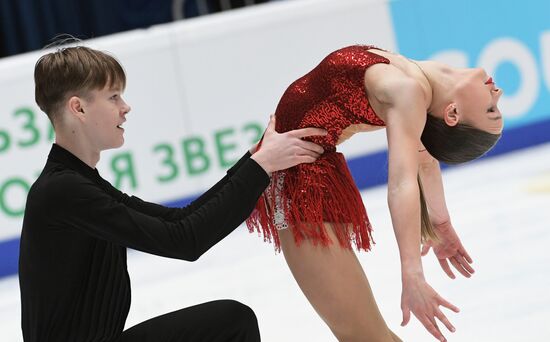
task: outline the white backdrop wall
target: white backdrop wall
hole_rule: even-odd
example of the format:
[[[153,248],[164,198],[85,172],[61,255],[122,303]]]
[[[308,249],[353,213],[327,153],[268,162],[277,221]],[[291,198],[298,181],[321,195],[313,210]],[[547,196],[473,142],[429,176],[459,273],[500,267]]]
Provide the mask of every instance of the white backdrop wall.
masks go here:
[[[125,143],[121,149],[104,153],[98,167],[102,175],[122,190],[147,200],[167,203],[189,198],[201,192],[223,175],[224,171],[259,139],[283,92],[290,83],[310,70],[329,52],[350,44],[373,44],[392,51],[400,51],[398,41],[405,36],[403,26],[411,18],[421,19],[423,14],[410,11],[406,20],[407,6],[416,2],[375,0],[293,0],[273,3],[86,41],[85,45],[113,53],[124,65],[128,78],[125,98],[133,108],[127,117]],[[20,232],[26,195],[30,186],[42,168],[54,137],[46,117],[34,103],[33,67],[36,61],[45,51],[0,60],[0,204],[0,276],[16,273],[17,238]],[[355,137],[340,147],[350,161],[386,149],[383,131]],[[428,34],[422,32],[410,37],[419,41],[418,50],[455,64],[477,65],[458,54],[429,52],[430,41],[421,39]],[[522,71],[530,60],[511,60],[520,72],[516,83],[523,85]],[[537,114],[535,121],[547,123],[550,112],[543,102],[543,115]],[[541,53],[550,56],[550,39],[541,39]],[[533,108],[527,107],[518,115],[532,116]],[[550,30],[537,29],[541,37],[548,37]],[[538,60],[542,70],[550,70],[550,65]],[[538,6],[544,10],[549,7],[544,1]],[[396,18],[400,18],[399,25],[393,23]],[[428,2],[418,0],[419,6]]]
[[[259,139],[286,86],[313,67],[330,51],[349,44],[371,42],[391,49],[395,48],[388,9],[384,1],[311,1],[283,2],[172,24],[86,41],[85,45],[110,52],[117,56],[126,69],[128,79],[125,97],[133,109],[127,116],[125,144],[121,149],[104,153],[98,167],[102,175],[124,191],[152,201],[165,202],[182,199],[201,192],[223,175],[224,171]],[[44,51],[29,54],[0,61],[0,87],[3,99],[0,103],[0,195],[0,240],[16,239],[20,232],[26,193],[43,166],[53,138],[48,119],[34,103],[33,67]],[[348,150],[355,154],[383,148],[384,137],[367,146],[348,146]],[[365,12],[373,18],[368,21],[364,20]]]

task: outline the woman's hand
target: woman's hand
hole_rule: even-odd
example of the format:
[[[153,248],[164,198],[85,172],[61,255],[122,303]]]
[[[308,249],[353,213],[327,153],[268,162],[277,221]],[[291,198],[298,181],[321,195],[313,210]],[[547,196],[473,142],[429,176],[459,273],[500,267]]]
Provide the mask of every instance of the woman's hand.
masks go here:
[[[411,311],[416,317],[432,335],[440,341],[447,341],[439,328],[435,319],[436,318],[446,326],[449,331],[453,332],[456,330],[441,310],[439,306],[443,306],[455,312],[459,312],[458,308],[438,295],[429,284],[424,280],[423,276],[411,276],[403,279],[403,288],[401,302],[401,307],[403,314],[403,320],[401,324],[404,327],[410,320]]]
[[[450,267],[448,261],[452,264],[456,270],[466,277],[470,277],[475,271],[470,265],[473,261],[463,246],[450,221],[434,226],[436,233],[440,240],[441,241],[435,242],[429,241],[423,245],[421,255],[425,256],[428,252],[430,248],[433,248],[435,254],[443,270],[450,278],[455,279],[455,276]]]

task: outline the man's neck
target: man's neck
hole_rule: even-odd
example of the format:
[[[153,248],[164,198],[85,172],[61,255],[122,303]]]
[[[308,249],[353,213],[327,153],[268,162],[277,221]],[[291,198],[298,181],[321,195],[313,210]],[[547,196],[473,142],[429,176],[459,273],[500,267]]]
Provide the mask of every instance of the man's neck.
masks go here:
[[[85,142],[84,139],[77,139],[73,136],[74,137],[67,137],[63,134],[56,134],[56,139],[55,143],[70,152],[94,170],[100,158],[100,151],[95,151],[90,149],[90,145]]]

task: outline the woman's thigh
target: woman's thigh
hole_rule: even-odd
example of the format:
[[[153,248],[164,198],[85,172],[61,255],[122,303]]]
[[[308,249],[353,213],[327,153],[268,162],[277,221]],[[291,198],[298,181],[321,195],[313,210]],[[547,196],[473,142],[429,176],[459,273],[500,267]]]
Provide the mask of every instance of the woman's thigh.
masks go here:
[[[287,230],[279,231],[282,248],[286,260],[292,272],[300,287],[314,308],[341,341],[393,341],[390,331],[380,313],[367,278],[354,252],[340,245],[337,240],[331,224],[325,222],[325,227],[332,242],[327,247],[304,238],[300,246],[296,245],[291,231]]]

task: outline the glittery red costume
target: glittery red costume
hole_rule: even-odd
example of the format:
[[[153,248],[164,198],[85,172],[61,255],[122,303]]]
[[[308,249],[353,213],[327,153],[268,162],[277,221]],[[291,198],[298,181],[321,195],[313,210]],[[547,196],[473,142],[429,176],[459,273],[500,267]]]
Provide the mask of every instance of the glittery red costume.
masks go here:
[[[280,100],[276,112],[276,130],[281,133],[291,130],[308,127],[321,127],[328,131],[328,135],[307,139],[323,146],[325,153],[313,164],[302,164],[286,170],[273,173],[270,185],[258,201],[255,210],[246,222],[250,230],[263,231],[265,241],[274,241],[277,250],[280,250],[280,242],[276,230],[288,228],[292,230],[295,240],[298,244],[306,237],[316,243],[327,245],[330,241],[322,222],[329,222],[334,226],[337,237],[342,246],[351,248],[353,240],[358,249],[369,250],[371,243],[370,233],[371,227],[363,202],[342,154],[336,151],[336,144],[343,130],[352,124],[366,124],[383,126],[384,122],[377,116],[369,104],[364,85],[364,73],[369,66],[379,63],[390,63],[385,57],[369,52],[370,46],[349,46],[336,51],[327,56],[316,68],[290,85]]]

